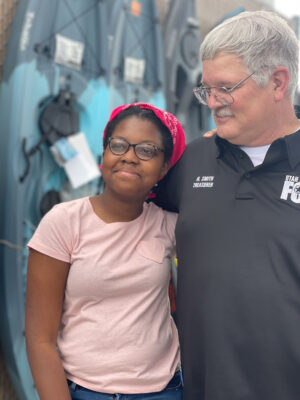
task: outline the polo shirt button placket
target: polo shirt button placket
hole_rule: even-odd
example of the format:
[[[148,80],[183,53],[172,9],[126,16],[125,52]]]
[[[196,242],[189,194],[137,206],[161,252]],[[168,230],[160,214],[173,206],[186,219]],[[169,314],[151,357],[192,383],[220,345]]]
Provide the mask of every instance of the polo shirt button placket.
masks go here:
[[[245,178],[249,179],[253,176],[252,175],[250,172],[246,172],[248,173],[245,173],[244,177],[245,175]]]

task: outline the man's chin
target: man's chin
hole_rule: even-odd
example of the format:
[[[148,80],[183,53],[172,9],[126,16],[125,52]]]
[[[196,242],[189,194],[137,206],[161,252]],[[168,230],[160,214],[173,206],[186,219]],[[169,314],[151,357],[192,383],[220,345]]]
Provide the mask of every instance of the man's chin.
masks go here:
[[[235,135],[231,130],[222,128],[217,126],[217,135],[221,138],[226,140],[232,143],[233,144],[239,144],[239,135]]]
[[[217,125],[217,132],[218,136],[224,139],[228,139],[231,136],[229,131],[227,130],[229,129],[223,129],[225,128],[221,126],[221,127]]]

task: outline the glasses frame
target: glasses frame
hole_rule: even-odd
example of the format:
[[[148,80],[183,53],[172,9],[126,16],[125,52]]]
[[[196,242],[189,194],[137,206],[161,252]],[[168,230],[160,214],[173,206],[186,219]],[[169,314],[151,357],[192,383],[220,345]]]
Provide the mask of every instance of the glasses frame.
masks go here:
[[[211,89],[220,89],[224,90],[225,94],[227,94],[231,97],[232,101],[230,102],[223,101],[219,98],[217,94],[213,94],[214,97],[225,106],[228,106],[234,103],[234,97],[232,96],[232,92],[239,87],[252,76],[256,72],[252,72],[251,74],[244,78],[231,88],[229,89],[225,87],[217,87],[219,86],[212,87],[206,87],[202,85],[203,86],[196,87],[192,90],[195,96],[199,102],[205,105],[209,105],[208,104],[201,96],[199,92],[207,91],[206,92],[213,90]]]
[[[164,149],[161,148],[151,143],[143,142],[138,143],[134,144],[129,143],[125,138],[115,137],[110,137],[108,140],[109,148],[112,154],[116,155],[117,156],[122,156],[128,152],[131,146],[132,148],[133,146],[134,152],[137,158],[143,161],[148,161],[152,159],[155,155],[157,151],[163,152],[164,154]],[[136,151],[136,146],[141,145],[143,144],[147,144],[147,146],[151,146],[152,147],[154,151],[152,156],[149,158],[144,159],[139,156]],[[112,150],[111,145],[111,141],[114,139],[118,139],[123,141],[123,142],[127,143],[128,147],[127,148],[124,152],[120,154],[117,154]]]

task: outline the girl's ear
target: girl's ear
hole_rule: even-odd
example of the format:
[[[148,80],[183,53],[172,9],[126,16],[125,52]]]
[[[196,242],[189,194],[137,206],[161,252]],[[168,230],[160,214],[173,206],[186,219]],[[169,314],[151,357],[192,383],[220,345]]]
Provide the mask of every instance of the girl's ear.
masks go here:
[[[104,150],[104,147],[102,153],[101,158],[101,162],[100,160],[101,164],[99,166],[100,170],[102,170],[103,161],[106,150],[106,147]]]
[[[160,177],[159,180],[160,180],[166,175],[170,168],[170,163],[171,162],[167,161],[163,164],[161,171]]]

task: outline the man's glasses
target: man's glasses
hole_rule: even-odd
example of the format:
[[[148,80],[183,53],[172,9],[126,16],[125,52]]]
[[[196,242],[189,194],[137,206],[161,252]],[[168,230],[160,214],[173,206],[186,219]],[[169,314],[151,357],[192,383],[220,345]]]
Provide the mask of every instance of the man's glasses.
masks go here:
[[[221,87],[207,87],[203,86],[197,87],[193,89],[193,93],[200,103],[205,104],[203,105],[208,105],[209,100],[212,95],[222,104],[225,106],[231,105],[234,101],[232,94],[233,90],[237,89],[241,85],[252,76],[256,72],[253,72],[245,78],[240,81],[235,85],[231,88]]]
[[[124,154],[128,151],[130,147],[133,147],[136,156],[140,159],[146,161],[152,159],[158,150],[159,151],[164,152],[164,150],[152,144],[148,143],[130,144],[126,139],[117,137],[109,137],[109,147],[111,152],[115,155],[120,156]]]

